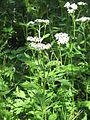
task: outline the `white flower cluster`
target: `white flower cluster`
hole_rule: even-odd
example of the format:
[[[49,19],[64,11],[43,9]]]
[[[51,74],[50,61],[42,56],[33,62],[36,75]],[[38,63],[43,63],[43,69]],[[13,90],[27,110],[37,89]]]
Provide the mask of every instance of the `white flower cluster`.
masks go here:
[[[49,43],[45,45],[46,44],[40,43],[33,43],[32,41],[31,46],[32,47],[36,49],[41,50],[49,49],[51,46]]]
[[[75,12],[75,9],[76,11],[78,7],[77,4],[73,3],[74,4],[71,4],[68,2],[63,6],[66,7],[69,14],[71,14]]]
[[[78,5],[80,6],[84,5],[83,6],[88,4],[84,2],[78,2],[77,4],[75,3],[70,4],[68,1],[64,6],[65,7],[66,7],[69,14],[71,14],[75,12],[76,9],[77,11]]]
[[[58,44],[65,44],[69,41],[69,37],[68,34],[64,33],[56,33],[55,36],[56,39]]]
[[[36,48],[34,49],[42,50],[49,49],[51,46],[49,43],[45,45],[46,44],[41,43],[43,40],[43,38],[39,37],[41,38],[29,36],[27,37],[27,41],[28,41],[32,42],[30,43],[31,47]]]
[[[27,25],[29,26],[30,25],[34,25],[36,23],[45,23],[47,26],[49,24],[49,20],[47,18],[46,20],[42,19],[36,19],[36,20],[28,22]]]
[[[87,5],[87,3],[83,2],[79,2],[76,4],[81,5]]]
[[[42,23],[49,24],[49,20],[45,19],[47,20],[41,19],[36,19],[35,22],[40,23]]]
[[[75,20],[76,22],[80,21],[83,22],[90,21],[90,17],[82,17],[80,18]]]
[[[29,36],[27,37],[27,41],[36,42],[34,43],[41,42],[43,41],[43,38],[39,37],[41,38]]]

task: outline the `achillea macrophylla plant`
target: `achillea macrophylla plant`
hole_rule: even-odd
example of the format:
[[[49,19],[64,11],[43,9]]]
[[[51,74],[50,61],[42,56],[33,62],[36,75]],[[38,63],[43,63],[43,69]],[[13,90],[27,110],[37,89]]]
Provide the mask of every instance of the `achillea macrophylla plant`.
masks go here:
[[[85,51],[86,49],[87,42],[85,33],[86,27],[89,21],[90,21],[90,17],[82,17],[80,18],[75,20],[76,22],[80,24],[80,28],[83,30],[79,32],[82,32],[84,39],[84,47]]]
[[[89,93],[90,93],[89,70],[88,58],[87,51],[87,47],[89,47],[87,35],[88,31],[88,25],[90,18],[88,17],[82,17],[81,12],[78,10],[87,5],[88,4],[83,2],[73,3],[68,2],[62,7],[67,10],[67,14],[70,19],[70,24],[67,26],[70,27],[69,31],[64,28],[63,27],[55,31],[52,29],[54,35],[50,35],[49,30],[51,24],[48,19],[37,19],[24,24],[25,28],[24,34],[27,41],[25,47],[21,47],[17,49],[7,52],[2,54],[0,51],[0,57],[5,60],[5,55],[3,58],[3,54],[8,54],[9,64],[5,62],[3,70],[0,65],[0,95],[0,115],[2,115],[2,119],[19,120],[47,120],[88,120],[88,111],[90,108]],[[5,117],[2,111],[7,111],[8,111]],[[12,64],[14,65],[11,67],[5,67],[6,64],[8,66]],[[5,98],[6,101],[4,105],[2,101]],[[7,81],[4,84],[3,80]],[[15,68],[14,70],[11,68]]]
[[[39,31],[38,32],[38,37],[34,37],[30,36],[27,37],[27,41],[28,41],[32,42],[30,43],[31,47],[32,47],[38,50],[43,50],[48,49],[52,46],[48,43],[49,44],[45,44],[41,43],[43,40],[45,35],[42,37],[41,36],[41,30],[44,26],[46,30],[46,26],[49,24],[49,20],[40,19],[36,19],[34,22],[32,21],[29,22],[29,24],[35,24],[36,23],[37,24],[39,28],[35,30]],[[45,33],[45,29],[44,32]],[[42,25],[43,24],[45,25]]]
[[[55,37],[57,41],[58,46],[59,44],[60,56],[60,60],[62,66],[62,59],[61,48],[61,44],[67,44],[68,40],[69,42],[69,38],[68,34],[64,33],[57,33],[56,32]]]
[[[67,11],[70,16],[71,16],[73,25],[73,34],[74,40],[73,42],[73,40],[72,38],[71,44],[71,48],[70,48],[72,52],[73,50],[73,46],[72,45],[74,41],[76,40],[77,40],[76,35],[76,23],[80,23],[81,22],[80,28],[83,30],[78,32],[81,32],[83,34],[84,40],[84,48],[86,51],[86,44],[87,44],[85,32],[86,26],[86,22],[89,22],[90,21],[90,17],[86,17],[76,18],[79,17],[80,13],[80,11],[78,16],[77,17],[75,13],[77,9],[78,11],[80,5],[81,6],[85,6],[88,4],[83,2],[78,2],[77,4],[75,3],[70,4],[68,1],[64,6],[66,9],[67,7]],[[72,53],[71,51],[71,66],[73,64]],[[72,85],[74,88],[74,81],[73,77],[72,78]],[[72,76],[73,76],[73,71],[73,67],[71,68],[72,70]],[[74,95],[72,99],[72,100],[74,104]],[[88,91],[88,90],[87,87],[88,88],[86,84],[86,90],[87,91]],[[88,97],[85,98],[87,99],[85,100],[88,101]],[[74,110],[73,108],[72,113],[73,111],[72,115],[74,113],[73,109]],[[87,92],[86,93],[86,96],[88,96],[87,94]],[[73,107],[74,109],[74,106]]]
[[[70,102],[73,103],[69,105],[72,107],[68,110],[70,110],[67,114],[66,120],[67,118],[68,120],[70,116],[70,120],[74,119],[76,117],[75,114],[76,109],[76,105],[74,97],[75,92],[74,89],[74,83],[75,85],[74,76],[74,72],[75,68],[73,64],[73,52],[74,48],[73,45],[75,41],[76,43],[77,38],[76,33],[77,25],[76,27],[76,22],[83,21],[81,22],[89,21],[89,17],[88,17],[77,19],[76,15],[76,11],[78,10],[80,5],[87,5],[83,3],[77,3],[79,4],[73,3],[71,4],[68,2],[63,6],[67,8],[67,11],[70,16],[71,16],[73,25],[73,30],[72,37],[66,33],[60,32],[55,34],[55,38],[59,47],[56,47],[59,49],[60,55],[59,53],[59,57],[61,65],[62,66],[57,66],[56,60],[54,64],[53,58],[50,62],[49,54],[48,56],[47,52],[41,51],[42,50],[49,49],[50,47],[52,51],[53,50],[52,46],[48,43],[49,44],[43,44],[44,39],[41,36],[41,29],[44,28],[44,30],[46,30],[46,26],[49,25],[49,21],[47,20],[38,19],[33,22],[33,21],[28,23],[31,24],[34,26],[34,24],[38,26],[37,28],[33,28],[38,32],[38,36],[36,37],[29,36],[27,37],[27,41],[30,42],[30,46],[35,49],[40,51],[42,52],[40,52],[43,56],[40,55],[38,60],[40,60],[40,58],[42,62],[40,63],[39,61],[39,64],[41,67],[42,65],[41,72],[42,70],[44,75],[41,79],[41,85],[43,89],[43,102],[41,118],[42,120],[47,119],[47,112],[43,110],[45,109],[47,105],[46,106],[46,101],[45,97],[47,92],[46,85],[48,84],[49,89],[51,89],[50,84],[54,85],[53,86],[52,90],[54,93],[54,88],[57,88],[55,87],[55,83],[57,80],[61,80],[56,76],[58,76],[57,74],[61,75],[62,77],[61,78],[64,77],[64,80],[70,79],[68,74],[66,78],[64,75],[62,75],[62,71],[61,73],[57,73],[59,72],[55,73],[54,72],[59,70],[60,69],[64,69],[62,68],[66,66],[63,65],[63,62],[61,50],[64,46],[62,45],[66,44],[66,48],[67,48],[68,45],[67,44],[69,44],[69,48],[68,46],[70,52],[68,53],[68,57],[70,57],[70,64],[69,69],[71,70],[70,72],[72,84],[70,85],[73,86],[68,89],[71,91],[71,95],[69,100],[68,103]],[[53,109],[53,113],[52,117],[55,114],[56,110],[54,104],[52,108]],[[65,112],[65,110],[63,104],[59,112]],[[50,64],[48,70],[46,66],[47,66],[48,62],[53,63],[53,64],[54,65]],[[55,98],[59,99],[57,97],[53,96],[53,105],[55,101],[54,102]],[[46,58],[49,60],[44,59],[41,59],[41,57],[45,58],[44,57],[46,54],[47,56]],[[53,81],[47,81],[48,77],[52,77],[48,79],[53,79]],[[78,116],[80,112],[81,111],[77,112],[77,116]],[[65,118],[62,117],[62,114],[61,117],[61,119],[65,119]],[[44,36],[46,32],[46,31],[44,31]],[[83,30],[83,34],[85,31],[86,30]],[[67,107],[66,105],[66,109],[68,109]],[[88,96],[87,92],[86,95]],[[41,63],[43,64],[41,65],[40,65]],[[61,94],[60,91],[59,94]],[[58,106],[57,109],[59,109]],[[59,60],[57,61],[59,62]],[[54,54],[55,56],[55,53]],[[60,103],[61,105],[61,102]]]

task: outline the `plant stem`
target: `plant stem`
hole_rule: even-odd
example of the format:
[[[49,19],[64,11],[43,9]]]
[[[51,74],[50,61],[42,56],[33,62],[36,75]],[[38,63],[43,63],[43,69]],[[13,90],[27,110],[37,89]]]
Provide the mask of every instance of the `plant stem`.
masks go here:
[[[45,36],[46,29],[46,25],[44,25],[44,34]]]
[[[45,106],[45,79],[43,82],[43,100],[42,113],[42,120],[44,120],[44,116],[45,112],[44,114]]]
[[[85,22],[83,28],[82,26],[84,38],[85,41],[84,48],[86,51],[86,41],[85,30]]]
[[[75,30],[76,28],[75,17],[76,16],[72,15],[73,25],[73,31],[74,41],[75,39]]]
[[[39,35],[39,39],[40,37],[40,25],[39,23],[39,29],[38,31]]]
[[[74,81],[73,76],[73,72],[72,59],[72,49],[73,51],[72,40],[71,42],[71,65],[72,77],[72,90],[74,88]],[[75,19],[75,15],[73,13],[72,17],[73,25],[73,34],[74,40],[75,42],[75,38],[76,34],[75,32],[76,26]],[[74,118],[74,95],[73,93],[72,100],[72,118]],[[72,91],[72,92],[73,92],[74,91]]]
[[[61,45],[59,47],[60,53],[60,57],[61,67],[62,65],[62,58],[61,49]]]
[[[28,26],[26,24],[26,40],[28,36]]]
[[[67,56],[68,55],[65,56],[64,65],[66,64]]]
[[[44,120],[44,116],[45,118],[45,120],[46,120],[46,116],[45,107],[45,88],[46,84],[45,71],[45,67],[43,63],[43,66],[44,78],[42,78],[43,86],[43,99],[42,103],[43,101],[42,108],[42,120]],[[43,60],[43,62],[44,62],[44,61]]]
[[[88,101],[88,85],[86,85],[86,101]]]
[[[85,77],[86,85],[86,103],[88,100],[88,87],[87,82]],[[87,107],[86,109],[86,113],[85,114],[87,119]]]

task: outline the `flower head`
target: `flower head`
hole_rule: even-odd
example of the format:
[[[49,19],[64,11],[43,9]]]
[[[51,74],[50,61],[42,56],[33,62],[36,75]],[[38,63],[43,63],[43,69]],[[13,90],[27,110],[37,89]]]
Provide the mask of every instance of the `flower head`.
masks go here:
[[[74,10],[77,10],[78,7],[77,4],[74,3],[70,5],[70,8]]]
[[[35,22],[40,23],[42,23],[49,24],[49,20],[45,19],[47,20],[41,19],[36,19]]]
[[[69,9],[67,10],[69,14],[72,14],[74,11],[74,9]]]
[[[34,49],[41,50],[50,49],[51,45],[49,43],[45,45],[46,44],[40,43],[33,43],[32,41],[31,46],[31,47],[36,48]]]
[[[70,3],[68,1],[64,6],[64,7],[69,8],[70,7]]]
[[[75,9],[76,11],[78,7],[77,4],[73,3],[74,4],[71,4],[68,2],[63,6],[66,7],[69,14],[71,14],[75,12]]]
[[[82,17],[80,18],[75,20],[76,22],[80,21],[83,22],[90,21],[90,17]]]
[[[27,38],[27,42],[28,41],[32,42],[30,44],[32,48],[34,48],[38,50],[42,50],[49,49],[51,46],[49,43],[45,45],[46,44],[41,43],[43,40],[43,38],[34,37],[30,36],[28,36]]]
[[[87,5],[87,3],[83,2],[79,2],[76,4],[81,5]]]
[[[65,44],[69,41],[69,37],[68,34],[64,33],[56,33],[55,36],[56,39],[58,44]]]
[[[27,37],[27,41],[36,42],[34,43],[41,42],[43,41],[43,38],[39,37],[41,38],[29,36]]]

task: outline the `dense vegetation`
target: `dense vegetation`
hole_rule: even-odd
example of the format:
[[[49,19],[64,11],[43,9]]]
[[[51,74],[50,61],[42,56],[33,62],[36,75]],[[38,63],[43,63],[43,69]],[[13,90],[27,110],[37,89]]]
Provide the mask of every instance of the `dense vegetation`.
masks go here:
[[[89,4],[89,0],[82,2],[88,2],[84,4],[80,4],[78,0],[69,0],[69,2],[66,0],[4,0],[0,0],[0,120],[90,120],[90,29]]]

